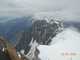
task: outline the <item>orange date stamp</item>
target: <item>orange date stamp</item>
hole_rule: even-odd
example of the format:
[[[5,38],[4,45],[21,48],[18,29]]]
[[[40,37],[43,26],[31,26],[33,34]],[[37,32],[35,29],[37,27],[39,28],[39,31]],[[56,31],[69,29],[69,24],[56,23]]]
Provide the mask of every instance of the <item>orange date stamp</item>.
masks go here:
[[[61,56],[76,56],[78,54],[76,53],[61,53]]]

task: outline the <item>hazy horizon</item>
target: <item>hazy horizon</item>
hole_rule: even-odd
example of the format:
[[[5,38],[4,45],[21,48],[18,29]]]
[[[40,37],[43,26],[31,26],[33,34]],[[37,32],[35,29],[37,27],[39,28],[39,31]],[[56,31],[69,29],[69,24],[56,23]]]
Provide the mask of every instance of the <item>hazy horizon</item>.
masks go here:
[[[4,16],[17,17],[25,16],[29,15],[33,15],[37,18],[45,18],[43,17],[53,18],[57,20],[69,21],[73,21],[76,22],[74,21],[80,22],[80,7],[79,9],[80,3],[79,5],[80,0],[3,0],[5,1],[1,0],[0,1],[0,16]]]

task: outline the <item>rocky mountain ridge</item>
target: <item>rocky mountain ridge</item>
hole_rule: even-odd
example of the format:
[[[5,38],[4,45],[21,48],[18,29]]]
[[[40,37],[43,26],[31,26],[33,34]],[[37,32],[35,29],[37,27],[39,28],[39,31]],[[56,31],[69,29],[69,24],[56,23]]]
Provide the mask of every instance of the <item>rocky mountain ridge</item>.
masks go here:
[[[37,49],[37,46],[40,45],[49,45],[51,42],[53,37],[57,36],[55,35],[57,34],[63,30],[63,25],[59,22],[55,21],[54,19],[50,20],[49,21],[46,17],[46,19],[40,20],[36,20],[33,22],[32,23],[31,27],[22,33],[22,37],[15,37],[20,39],[19,40],[16,46],[15,47],[16,50],[20,52],[21,51],[23,50],[25,52],[23,54],[27,57],[31,59],[32,60],[39,60],[38,56],[39,52]],[[15,40],[16,42],[18,41],[16,40]]]

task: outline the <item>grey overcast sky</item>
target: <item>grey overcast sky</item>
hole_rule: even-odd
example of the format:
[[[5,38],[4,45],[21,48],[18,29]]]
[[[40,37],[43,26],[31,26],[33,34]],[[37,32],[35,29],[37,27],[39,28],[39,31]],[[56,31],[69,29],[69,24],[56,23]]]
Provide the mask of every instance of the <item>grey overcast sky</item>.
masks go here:
[[[43,18],[44,17],[53,18],[57,20],[64,20],[69,21],[67,20],[72,21],[79,21],[80,23],[80,6],[79,8],[80,4],[80,0],[0,0],[0,16],[25,16],[29,14],[33,14],[36,18]]]

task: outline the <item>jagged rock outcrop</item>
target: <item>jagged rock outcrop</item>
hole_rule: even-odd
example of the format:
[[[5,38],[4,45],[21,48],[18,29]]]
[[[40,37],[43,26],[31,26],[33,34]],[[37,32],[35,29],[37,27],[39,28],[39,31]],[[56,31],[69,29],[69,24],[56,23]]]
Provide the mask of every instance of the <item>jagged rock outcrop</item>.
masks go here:
[[[60,23],[52,19],[48,20],[50,19],[46,19],[42,20],[33,20],[32,23],[31,27],[22,33],[22,37],[18,37],[20,40],[19,39],[17,44],[15,48],[15,49],[20,52],[22,50],[24,50],[24,55],[32,60],[39,60],[38,56],[37,56],[39,53],[37,49],[37,46],[41,44],[42,45],[49,45],[51,41],[52,38],[56,36],[56,34],[60,32],[61,30],[62,32],[63,27],[64,26]],[[15,40],[16,41],[17,43],[17,40]]]
[[[17,54],[17,53],[7,41],[2,37],[0,37],[0,60],[30,60],[23,55],[21,54]],[[23,56],[24,58],[21,57]]]

